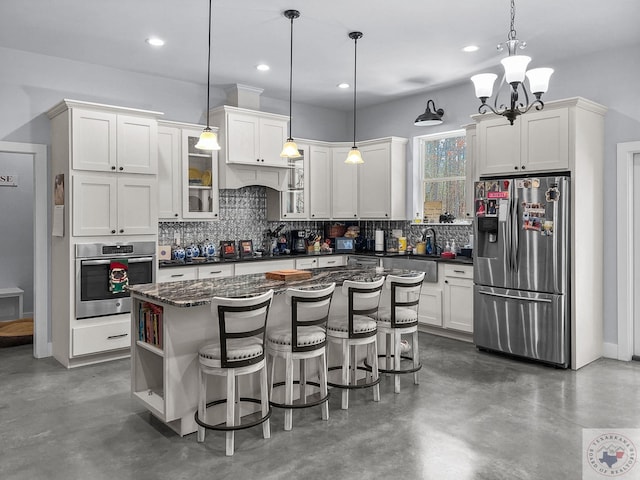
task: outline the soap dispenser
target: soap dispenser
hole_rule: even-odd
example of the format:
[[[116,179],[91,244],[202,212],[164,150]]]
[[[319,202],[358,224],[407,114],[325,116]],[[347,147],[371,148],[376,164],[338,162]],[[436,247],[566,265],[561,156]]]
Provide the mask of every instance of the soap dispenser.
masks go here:
[[[447,242],[445,246],[444,251],[445,252],[451,252],[451,247],[448,241]]]

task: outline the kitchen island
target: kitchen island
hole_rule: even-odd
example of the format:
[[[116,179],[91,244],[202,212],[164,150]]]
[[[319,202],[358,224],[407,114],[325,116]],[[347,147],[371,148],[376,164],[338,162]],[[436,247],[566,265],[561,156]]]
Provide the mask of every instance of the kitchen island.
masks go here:
[[[311,279],[290,281],[269,280],[262,274],[242,275],[231,278],[185,281],[130,286],[133,302],[131,320],[132,343],[131,348],[131,393],[155,416],[181,436],[197,431],[197,426],[194,419],[198,396],[198,350],[204,343],[218,340],[217,323],[213,321],[210,309],[211,299],[216,296],[238,296],[259,294],[274,289],[274,297],[268,319],[267,330],[288,323],[284,292],[290,287],[306,287],[335,282],[338,287],[346,280],[371,281],[383,275],[407,273],[403,270],[381,269],[346,266],[310,270],[312,275]],[[222,398],[225,390],[223,378],[209,380],[207,399]],[[239,386],[241,396],[253,396],[257,389],[257,379],[242,378]],[[331,308],[343,308],[346,304],[346,299],[337,288]],[[224,421],[224,404],[219,411],[212,414]],[[252,412],[242,410],[241,415]]]

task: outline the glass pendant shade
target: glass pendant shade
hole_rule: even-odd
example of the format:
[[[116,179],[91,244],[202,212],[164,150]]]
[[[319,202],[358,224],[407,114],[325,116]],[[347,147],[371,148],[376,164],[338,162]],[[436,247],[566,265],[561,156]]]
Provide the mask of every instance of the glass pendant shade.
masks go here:
[[[295,158],[300,157],[300,153],[297,146],[296,142],[292,138],[288,138],[285,144],[284,144],[282,152],[280,153],[280,157],[285,158]]]
[[[476,96],[479,98],[487,98],[491,97],[493,91],[493,87],[496,79],[497,79],[497,75],[492,73],[485,73],[483,74],[478,74],[471,77],[473,83],[475,88]]]
[[[531,92],[535,94],[539,94],[546,93],[548,89],[549,83],[550,78],[554,71],[552,68],[538,68],[527,71],[526,75],[528,79]]]
[[[352,147],[345,161],[346,164],[363,164],[364,162],[363,160],[360,152],[356,146],[355,146],[353,147]]]
[[[517,82],[521,83],[524,82],[526,69],[531,59],[530,57],[521,55],[512,55],[500,60],[505,70],[505,81],[510,84]]]
[[[220,150],[220,146],[217,139],[217,134],[212,131],[209,127],[206,127],[201,134],[197,143],[195,147],[202,150],[207,150],[211,151],[216,150]]]

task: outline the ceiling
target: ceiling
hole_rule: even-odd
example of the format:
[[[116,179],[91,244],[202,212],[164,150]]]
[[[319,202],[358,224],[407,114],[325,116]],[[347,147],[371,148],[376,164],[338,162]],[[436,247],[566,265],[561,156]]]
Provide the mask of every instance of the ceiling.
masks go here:
[[[213,0],[212,47],[212,83],[222,89],[237,83],[264,89],[264,96],[288,99],[289,71],[289,21],[281,13],[287,9],[298,9],[302,15],[294,22],[294,42],[293,99],[298,102],[346,110],[352,109],[352,90],[337,89],[338,82],[353,82],[354,43],[348,36],[349,31],[360,30],[365,34],[358,42],[358,107],[372,105],[466,81],[470,75],[489,70],[499,73],[499,60],[506,54],[496,52],[496,45],[506,40],[510,19],[509,0],[402,0],[396,3],[385,0]],[[0,46],[206,85],[208,0],[2,0],[0,7]],[[515,25],[519,39],[528,42],[526,53],[533,58],[531,67],[549,66],[562,69],[562,60],[568,57],[640,43],[640,2],[636,0],[517,0]],[[166,46],[152,49],[144,40],[154,35],[165,39]],[[473,54],[460,51],[467,44],[477,44],[481,49]],[[269,72],[258,72],[254,66],[263,62],[272,66]]]

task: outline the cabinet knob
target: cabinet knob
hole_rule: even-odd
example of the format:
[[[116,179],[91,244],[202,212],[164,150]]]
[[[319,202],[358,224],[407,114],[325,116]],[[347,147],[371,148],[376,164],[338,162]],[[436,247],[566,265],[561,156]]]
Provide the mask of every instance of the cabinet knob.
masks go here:
[[[354,217],[357,217],[357,214],[354,214]]]
[[[111,170],[116,170],[116,167],[115,166],[111,166]]]
[[[388,217],[388,215],[389,214],[385,213],[385,217]]]
[[[443,282],[448,284],[448,280],[446,280]]]
[[[114,234],[116,233],[116,230],[111,230],[111,233]]]
[[[261,159],[261,162],[264,162],[264,159]]]
[[[517,170],[518,170],[518,166],[514,166],[514,169]]]
[[[124,233],[124,230],[122,229],[120,229],[119,233]]]
[[[524,165],[520,167],[522,168],[520,169],[525,170],[526,167]]]
[[[214,217],[217,217],[219,215],[216,213],[215,212]]]
[[[180,215],[177,213],[175,213],[174,216],[177,217]]]
[[[286,217],[288,215],[284,214],[283,213],[283,217]]]
[[[315,217],[315,214],[310,215],[313,217]]]
[[[122,167],[123,166],[119,167],[119,171],[123,171],[125,169]]]
[[[261,162],[260,161],[259,157],[258,159],[256,159],[257,162]]]

